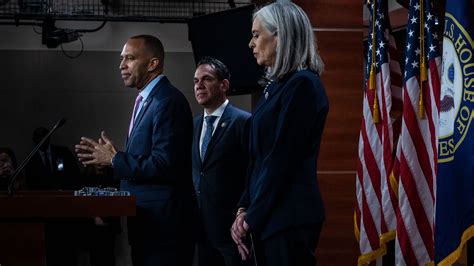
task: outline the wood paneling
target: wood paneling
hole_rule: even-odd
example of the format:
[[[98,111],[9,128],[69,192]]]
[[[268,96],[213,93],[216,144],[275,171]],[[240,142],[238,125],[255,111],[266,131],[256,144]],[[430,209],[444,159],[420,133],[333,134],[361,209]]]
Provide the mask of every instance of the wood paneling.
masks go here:
[[[2,222],[0,225],[0,233],[1,237],[0,246],[0,265],[5,266],[45,266],[45,255],[46,253],[44,245],[40,245],[37,243],[44,243],[45,239],[44,232],[44,224],[40,223],[6,223]]]
[[[323,227],[317,251],[318,266],[343,265],[357,265],[358,251],[358,246],[354,236],[353,223],[353,215],[355,200],[355,176],[352,174],[319,174],[318,178],[323,198],[325,203],[326,213],[326,221]]]
[[[355,174],[357,162],[357,156],[358,140],[362,115],[363,79],[364,69],[362,19],[362,2],[350,0],[297,0],[293,2],[300,5],[307,13],[315,28],[327,28],[316,33],[320,53],[325,63],[325,71],[322,76],[330,102],[330,108],[323,137],[318,167],[319,171],[350,171],[344,174],[319,174],[318,178],[326,210],[326,221],[321,236],[317,251],[318,265],[356,265],[359,253],[358,244],[355,239],[353,225],[353,216],[356,197],[355,192]],[[350,31],[341,31],[340,27],[345,28]]]
[[[359,28],[362,24],[363,17],[362,16],[362,1],[346,0],[294,0],[293,2],[297,4],[303,8],[312,22],[313,26],[317,28]]]
[[[346,0],[294,0],[293,2],[300,6],[306,12],[314,27],[323,28],[359,28],[362,24],[363,17],[362,14],[362,1]],[[262,6],[270,2],[269,0],[251,0],[258,6]]]
[[[357,148],[362,112],[363,72],[363,59],[362,32],[316,32],[320,53],[325,63],[325,71],[322,76],[329,99],[330,107],[323,138],[319,160],[319,170],[332,171],[356,171]]]

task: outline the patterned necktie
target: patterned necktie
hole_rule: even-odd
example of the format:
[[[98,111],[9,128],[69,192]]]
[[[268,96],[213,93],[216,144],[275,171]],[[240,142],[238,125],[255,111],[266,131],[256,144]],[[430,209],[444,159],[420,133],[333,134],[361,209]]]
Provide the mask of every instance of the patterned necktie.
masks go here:
[[[135,119],[137,112],[139,106],[143,98],[140,94],[139,94],[136,99],[133,112],[132,115],[129,127],[129,130],[128,135],[130,136],[132,129],[134,125]]]
[[[202,142],[201,149],[201,160],[203,160],[205,156],[209,142],[210,142],[214,128],[213,124],[214,122],[217,118],[217,116],[207,116],[205,117],[206,123],[206,131]]]

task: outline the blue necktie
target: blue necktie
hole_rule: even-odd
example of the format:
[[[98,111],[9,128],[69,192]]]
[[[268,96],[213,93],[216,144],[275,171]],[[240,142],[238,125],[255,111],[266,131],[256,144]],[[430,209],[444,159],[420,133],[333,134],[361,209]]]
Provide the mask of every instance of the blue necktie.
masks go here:
[[[201,147],[201,160],[205,160],[204,159],[207,149],[208,145],[212,137],[212,135],[214,128],[213,124],[214,122],[217,118],[217,116],[207,116],[205,117],[206,123],[206,130]]]

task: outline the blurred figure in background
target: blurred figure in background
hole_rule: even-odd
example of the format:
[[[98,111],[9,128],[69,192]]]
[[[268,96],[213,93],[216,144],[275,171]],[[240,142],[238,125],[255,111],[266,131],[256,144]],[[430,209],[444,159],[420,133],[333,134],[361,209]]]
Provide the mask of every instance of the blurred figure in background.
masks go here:
[[[39,149],[37,153],[30,160],[25,169],[26,185],[27,189],[40,190],[73,190],[80,189],[82,184],[80,169],[77,163],[77,161],[70,149],[64,146],[54,145],[50,143],[50,138],[48,138]],[[50,131],[44,127],[39,127],[34,130],[32,139],[36,146],[48,133]]]
[[[82,184],[80,168],[74,155],[66,146],[52,145],[49,136],[25,167],[25,189],[32,190],[76,190],[81,188]],[[78,250],[80,247],[79,239],[84,235],[84,229],[85,224],[93,223],[90,219],[78,218],[55,218],[47,221],[45,225],[46,263],[47,266],[73,266],[78,264]],[[32,139],[35,146],[39,144],[43,138],[45,138],[49,132],[47,128],[40,126],[33,131]]]
[[[4,147],[0,147],[0,190],[7,190],[10,182],[10,179],[14,173],[17,167],[17,163],[16,158],[14,153],[10,148]],[[20,185],[21,179],[17,178],[14,188],[16,189]]]

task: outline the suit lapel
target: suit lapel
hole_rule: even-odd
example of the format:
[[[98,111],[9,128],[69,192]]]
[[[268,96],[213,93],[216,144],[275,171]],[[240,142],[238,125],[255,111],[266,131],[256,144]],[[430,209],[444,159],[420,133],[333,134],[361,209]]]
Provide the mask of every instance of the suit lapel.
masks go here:
[[[138,113],[136,118],[134,122],[134,123],[130,136],[132,136],[133,135],[135,130],[140,123],[144,115],[144,114],[150,105],[153,100],[151,93],[147,98],[143,104],[142,108],[141,108],[139,113]]]
[[[199,158],[196,160],[198,163],[200,168],[202,164],[200,153],[200,139],[202,130],[203,120],[203,115],[199,115],[201,116],[198,118],[194,128],[194,132],[195,131],[193,143],[194,147],[193,152],[194,150],[194,158]]]
[[[143,117],[144,114],[150,105],[153,99],[152,100],[151,94],[150,94],[145,101],[141,109],[136,118],[131,132],[130,133],[129,137],[128,135],[127,146],[127,151],[129,146],[131,138],[133,137],[135,130],[138,126]]]
[[[137,115],[131,132],[127,139],[127,143],[126,147],[128,151],[128,149],[130,142],[130,140],[134,134],[136,128],[137,128],[141,121],[144,115],[148,108],[151,104],[153,100],[154,96],[163,85],[169,82],[167,78],[166,77],[162,77],[161,79],[155,86],[148,96],[138,114]]]
[[[209,156],[208,155],[212,153],[213,148],[215,145],[223,135],[226,130],[226,129],[231,121],[232,111],[231,109],[232,107],[230,103],[228,103],[218,123],[207,149],[205,159],[203,163],[204,163]]]

